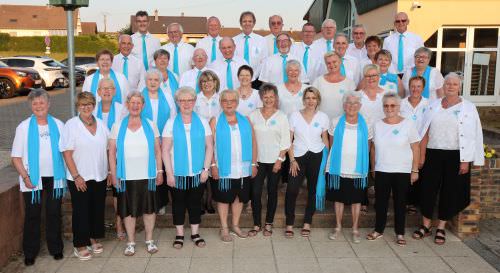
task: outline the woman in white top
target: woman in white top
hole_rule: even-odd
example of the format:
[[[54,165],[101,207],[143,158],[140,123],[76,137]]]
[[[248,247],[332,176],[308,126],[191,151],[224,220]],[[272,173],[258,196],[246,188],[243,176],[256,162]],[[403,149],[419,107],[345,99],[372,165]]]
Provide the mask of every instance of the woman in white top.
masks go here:
[[[162,148],[162,158],[163,158],[167,175],[167,184],[171,187],[173,220],[176,230],[176,236],[172,247],[179,249],[183,247],[184,241],[184,225],[186,210],[189,212],[189,220],[191,228],[191,239],[197,247],[205,247],[205,241],[199,236],[199,225],[201,222],[201,206],[204,188],[202,185],[206,182],[209,177],[209,170],[213,154],[213,144],[212,133],[207,121],[193,112],[194,104],[196,100],[196,94],[195,90],[189,87],[181,87],[175,94],[176,101],[179,106],[179,114],[174,118],[169,119],[163,133]]]
[[[362,105],[360,92],[348,91],[343,95],[343,101],[344,115],[333,119],[328,132],[330,136],[330,142],[332,146],[325,169],[327,173],[328,189],[322,190],[319,185],[320,192],[317,196],[321,202],[323,198],[321,193],[326,192],[326,199],[334,201],[334,205],[336,218],[336,227],[334,232],[330,233],[329,238],[333,240],[337,239],[341,234],[343,213],[345,205],[351,205],[352,217],[352,238],[354,243],[360,243],[360,237],[358,227],[358,222],[361,209],[361,204],[365,201],[368,182],[369,154],[369,149],[372,137],[371,124],[359,113]]]
[[[107,142],[109,131],[103,122],[92,114],[96,104],[96,100],[92,93],[82,92],[77,95],[76,104],[79,114],[66,122],[60,143],[60,148],[63,153],[67,169],[66,173],[72,204],[72,223],[74,254],[81,260],[87,260],[91,258],[93,253],[103,253],[103,247],[96,239],[104,237],[104,215],[106,191],[106,187],[110,182],[108,174]]]
[[[161,77],[161,82],[160,87],[165,93],[169,93],[173,97],[179,86],[177,75],[171,71],[167,68],[169,64],[170,57],[170,53],[164,49],[158,49],[153,56],[156,69],[160,71]],[[144,86],[140,86],[138,90],[143,90]],[[143,83],[146,84],[148,83]]]
[[[263,107],[252,112],[249,117],[250,120],[254,126],[258,149],[258,171],[257,175],[252,183],[252,208],[254,227],[249,233],[249,236],[255,236],[259,232],[263,230],[264,237],[272,235],[272,227],[278,201],[278,185],[282,164],[285,160],[285,156],[287,151],[290,146],[290,131],[287,117],[284,113],[277,109],[278,103],[278,92],[276,86],[272,84],[263,84],[260,89],[259,94],[263,102]],[[262,207],[261,198],[264,182],[267,177],[267,206],[265,224],[263,229],[262,230],[261,214]]]
[[[277,86],[279,99],[279,109],[287,116],[294,112],[298,111],[304,108],[304,105],[302,100],[303,92],[309,85],[305,84],[300,81],[302,71],[302,66],[300,62],[296,60],[288,60],[286,66],[286,73],[289,80],[285,83]]]
[[[342,58],[337,52],[331,51],[333,52],[328,52],[324,55],[324,59],[328,72],[324,75],[317,78],[312,85],[320,91],[322,99],[325,103],[321,104],[319,110],[327,114],[329,119],[331,119],[339,116],[343,114],[342,99],[345,92],[355,90],[356,86],[353,80],[349,79],[342,75],[340,70],[342,62]]]
[[[433,102],[424,116],[424,126],[422,132],[426,132],[421,142],[421,156],[420,163],[422,167],[422,178],[420,182],[420,190],[419,201],[421,212],[423,216],[423,224],[414,234],[414,238],[420,238],[430,235],[430,229],[436,201],[439,195],[438,214],[439,223],[437,227],[434,242],[438,244],[445,244],[445,233],[444,229],[447,221],[451,219],[470,204],[470,167],[471,163],[477,166],[484,165],[483,137],[480,119],[475,105],[460,96],[462,85],[461,77],[455,73],[450,73],[445,78],[443,87],[444,97]]]
[[[262,107],[262,102],[259,96],[259,91],[252,88],[252,84],[253,70],[250,66],[246,65],[242,65],[238,70],[238,79],[241,85],[237,89],[239,96],[239,102],[238,106],[237,111],[245,116],[247,116],[256,109]]]
[[[439,70],[433,67],[429,66],[430,61],[432,56],[432,51],[425,47],[421,47],[416,50],[414,54],[414,58],[415,66],[404,73],[402,80],[405,90],[405,95],[409,95],[410,91],[409,86],[409,78],[416,76],[421,76],[425,78],[426,84],[423,91],[422,96],[427,99],[434,100],[443,97],[443,93],[442,88],[444,81],[443,77]]]
[[[212,184],[213,197],[217,204],[217,209],[221,223],[220,239],[224,242],[231,242],[232,238],[229,230],[227,218],[230,204],[232,211],[232,225],[231,234],[241,238],[246,238],[248,235],[242,232],[239,226],[239,222],[242,210],[243,204],[249,201],[250,197],[250,189],[251,177],[255,177],[257,173],[257,146],[252,124],[246,117],[236,111],[239,100],[239,93],[233,90],[223,90],[220,95],[220,101],[223,111],[218,117],[211,120],[210,124],[215,140],[215,151],[211,166],[212,177],[218,181]]]
[[[375,230],[367,235],[367,240],[375,240],[379,238],[383,235],[386,224],[389,200],[392,191],[394,211],[394,223],[395,233],[397,237],[396,243],[401,246],[407,245],[404,238],[405,230],[406,202],[410,185],[417,181],[419,173],[418,169],[419,157],[419,143],[420,137],[414,123],[411,119],[406,119],[399,115],[401,101],[398,95],[394,92],[389,92],[384,95],[383,100],[383,105],[385,118],[375,123],[374,130],[374,139],[371,154],[375,180],[375,201],[376,215]]]
[[[374,64],[368,64],[363,68],[364,82],[366,83],[365,87],[361,90],[361,107],[360,112],[368,121],[372,123],[371,125],[381,119],[384,118],[384,114],[382,104],[382,97],[388,90],[385,89],[379,86],[380,72],[379,67]]]
[[[325,113],[318,110],[322,100],[319,90],[314,87],[308,87],[304,92],[303,100],[304,106],[303,110],[292,113],[289,118],[290,130],[292,145],[288,152],[290,160],[290,171],[285,199],[285,205],[286,225],[285,236],[288,238],[294,237],[293,228],[295,217],[295,206],[297,197],[304,178],[307,178],[307,182],[308,196],[305,211],[303,227],[301,233],[302,237],[308,237],[311,231],[310,227],[315,210],[316,200],[316,187],[318,178],[325,175],[319,171],[324,158],[328,155],[325,154],[329,144],[327,133],[329,122],[328,116]]]
[[[114,125],[111,131],[109,145],[109,163],[112,183],[116,187],[118,194],[118,211],[124,222],[128,240],[124,255],[131,256],[135,254],[135,227],[137,217],[143,216],[145,232],[145,243],[149,254],[157,253],[158,249],[152,237],[158,208],[156,192],[156,186],[163,184],[163,175],[159,134],[158,130],[155,124],[141,115],[146,101],[140,92],[132,92],[127,96],[126,105],[130,114],[120,122]]]
[[[403,84],[401,80],[398,75],[393,73],[389,72],[389,67],[390,69],[392,59],[392,55],[390,51],[382,49],[376,53],[375,57],[376,63],[379,67],[380,71],[380,76],[379,85],[383,88],[391,91],[396,92],[402,97],[404,97],[405,93]]]
[[[61,121],[48,114],[50,105],[48,93],[42,89],[34,89],[29,94],[27,99],[32,112],[31,116],[23,121],[17,126],[11,154],[13,164],[19,174],[19,182],[24,201],[24,207],[23,250],[25,258],[25,266],[33,265],[40,249],[40,231],[42,208],[42,201],[45,205],[45,217],[47,245],[50,254],[57,260],[63,259],[63,242],[61,236],[61,201],[65,185],[66,177],[64,163],[58,144],[64,125]],[[45,195],[45,200],[40,199]]]

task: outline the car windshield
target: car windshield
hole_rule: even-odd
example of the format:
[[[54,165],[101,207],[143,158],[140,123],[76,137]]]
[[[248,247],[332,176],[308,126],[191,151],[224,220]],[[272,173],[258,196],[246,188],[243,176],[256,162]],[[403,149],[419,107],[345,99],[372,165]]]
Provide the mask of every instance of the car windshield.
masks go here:
[[[8,67],[8,65],[1,61],[0,62],[0,67],[4,68],[2,67]]]

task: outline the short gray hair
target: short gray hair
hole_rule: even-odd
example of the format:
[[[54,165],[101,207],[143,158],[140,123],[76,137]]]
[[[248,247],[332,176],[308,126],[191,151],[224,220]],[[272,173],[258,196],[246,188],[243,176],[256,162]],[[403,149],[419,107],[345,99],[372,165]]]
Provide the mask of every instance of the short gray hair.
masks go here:
[[[421,47],[414,51],[414,57],[415,57],[421,53],[426,53],[429,58],[429,60],[432,56],[432,50],[429,49],[425,47]]]
[[[376,70],[379,75],[380,75],[380,69],[378,65],[376,64],[368,64],[364,66],[363,71],[363,76],[365,76],[365,75],[368,71],[373,69]]]
[[[390,99],[395,99],[397,102],[399,106],[401,102],[401,99],[399,95],[395,92],[388,92],[383,95],[382,102],[384,104]]]
[[[326,24],[329,23],[334,23],[332,24],[336,27],[335,28],[337,27],[336,22],[334,19],[328,18],[323,21],[321,26],[322,28],[325,27]]]
[[[362,24],[357,24],[353,26],[352,29],[353,30],[359,28],[363,29],[365,32],[366,35],[366,29],[364,25]]]
[[[153,55],[153,59],[155,60],[161,56],[167,56],[167,57],[170,61],[170,54],[167,50],[163,49],[159,49],[155,51]]]
[[[449,72],[444,78],[444,82],[445,82],[450,79],[458,79],[460,83],[460,87],[462,90],[463,82],[463,78],[462,76],[455,72]]]
[[[361,102],[362,96],[361,91],[357,91],[349,90],[345,92],[342,98],[342,103],[345,104],[350,97],[355,98],[357,99],[360,104]]]
[[[167,32],[171,29],[169,28],[176,25],[178,26],[181,33],[185,33],[184,32],[183,28],[181,24],[176,22],[172,22],[174,23],[170,23],[167,27],[166,30],[167,28]]]
[[[221,92],[220,93],[219,99],[219,103],[222,104],[222,100],[228,95],[234,95],[239,104],[239,94],[236,90],[226,89]]]
[[[141,92],[137,91],[133,91],[131,92],[127,95],[126,102],[129,103],[133,97],[135,97],[140,98],[143,104],[145,103],[145,99]]]
[[[175,93],[174,97],[176,102],[178,102],[180,97],[187,94],[193,96],[191,97],[196,98],[196,92],[193,88],[186,86],[182,86],[184,87],[180,87]]]
[[[118,43],[121,43],[123,38],[125,37],[129,37],[132,44],[133,44],[133,41],[130,35],[128,34],[120,34],[118,38]]]
[[[103,79],[99,80],[98,85],[98,89],[100,89],[102,84],[107,82],[110,83],[112,83],[110,84],[114,87],[112,88],[116,88],[115,84],[113,80],[109,78],[101,78]]]
[[[50,101],[50,97],[47,91],[39,88],[40,89],[32,89],[30,93],[28,94],[27,98],[28,104],[29,102],[30,106],[34,99],[38,98],[42,98],[46,100],[48,102]]]
[[[298,68],[301,73],[301,69],[302,67],[300,62],[294,59],[293,59],[286,61],[286,68],[287,70],[289,66],[294,66],[298,67]]]
[[[326,59],[333,56],[337,56],[338,58],[342,59],[342,55],[341,57],[340,54],[338,52],[334,51],[328,51],[330,52],[326,52],[324,55],[324,59],[326,62]]]
[[[334,41],[336,41],[339,37],[343,37],[345,38],[347,42],[349,42],[349,38],[345,33],[341,32],[340,32],[336,34],[335,37]]]
[[[161,72],[157,69],[156,68],[153,68],[149,69],[145,74],[145,78],[143,78],[147,81],[148,78],[153,75],[158,75],[160,82],[163,82],[163,76]]]

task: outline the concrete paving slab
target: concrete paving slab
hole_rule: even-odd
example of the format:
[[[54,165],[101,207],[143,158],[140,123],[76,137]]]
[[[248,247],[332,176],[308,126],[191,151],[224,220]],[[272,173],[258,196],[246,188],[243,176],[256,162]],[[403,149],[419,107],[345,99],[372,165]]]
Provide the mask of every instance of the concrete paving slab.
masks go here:
[[[103,272],[114,272],[129,273],[144,272],[148,263],[150,259],[148,258],[135,258],[131,259],[127,257],[121,258],[109,258],[106,262],[103,267]]]
[[[325,273],[364,273],[366,272],[360,262],[357,258],[317,258],[322,272]]]
[[[379,258],[376,257],[372,258],[360,258],[360,261],[367,273],[382,273],[380,272],[389,273],[404,273],[409,271],[405,265],[397,258],[393,257],[389,257]]]
[[[401,259],[411,272],[416,272],[437,273],[452,273],[454,272],[450,266],[444,262],[442,258],[438,257],[405,257]]]
[[[144,272],[149,273],[161,273],[168,272],[185,273],[189,273],[189,267],[191,262],[191,258],[158,258],[154,257],[150,259]]]
[[[443,257],[444,261],[448,263],[455,272],[460,273],[498,273],[498,271],[485,261],[478,256],[474,257]]]
[[[191,263],[189,270],[190,273],[205,273],[209,272],[226,273],[232,273],[233,267],[232,263],[232,259],[230,256],[227,258],[220,258],[208,257],[210,258],[205,257],[201,258],[195,257],[192,258]]]
[[[318,262],[316,258],[298,257],[283,257],[281,258],[277,258],[277,263],[278,269],[280,273],[305,273],[303,272],[311,273],[322,272]]]
[[[237,258],[233,258],[233,273],[252,273],[257,272],[274,273],[278,273],[276,263],[272,255],[271,256],[254,258],[255,257]]]
[[[286,242],[273,242],[273,247],[276,258],[281,258],[285,257],[290,258],[298,257],[303,258],[316,257],[309,241],[292,241]]]
[[[356,257],[356,255],[348,242],[340,242],[325,241],[321,242],[311,242],[312,247],[317,258],[352,258]]]

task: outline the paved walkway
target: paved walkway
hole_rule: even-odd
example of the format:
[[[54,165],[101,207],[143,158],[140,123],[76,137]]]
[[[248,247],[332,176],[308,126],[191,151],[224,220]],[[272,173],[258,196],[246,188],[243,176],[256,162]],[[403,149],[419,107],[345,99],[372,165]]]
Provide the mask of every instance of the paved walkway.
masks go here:
[[[175,233],[174,229],[157,229],[154,237],[158,240],[159,252],[153,255],[147,253],[143,244],[138,244],[136,256],[130,257],[123,256],[125,243],[110,239],[104,241],[104,253],[96,256],[90,261],[82,262],[71,256],[72,247],[69,241],[65,241],[65,260],[55,262],[44,247],[34,266],[27,268],[22,264],[22,257],[17,258],[4,268],[2,272],[86,272],[173,272],[177,273],[188,272],[218,273],[229,272],[301,272],[335,272],[402,273],[406,272],[439,273],[455,272],[464,273],[493,273],[497,271],[457,238],[449,233],[447,243],[443,246],[437,246],[429,238],[419,241],[408,238],[408,245],[404,247],[396,246],[393,233],[389,228],[383,238],[373,242],[364,240],[359,244],[352,243],[349,229],[344,230],[344,236],[334,241],[327,239],[329,229],[313,229],[310,239],[298,237],[291,239],[284,238],[282,229],[275,229],[272,238],[263,237],[260,233],[256,238],[235,239],[233,243],[223,243],[218,239],[218,229],[202,229],[202,234],[207,242],[206,248],[196,248],[190,241],[186,242],[183,249],[177,251],[171,245]],[[363,236],[370,230],[362,228],[361,232]],[[143,238],[143,233],[139,233],[138,238]]]

